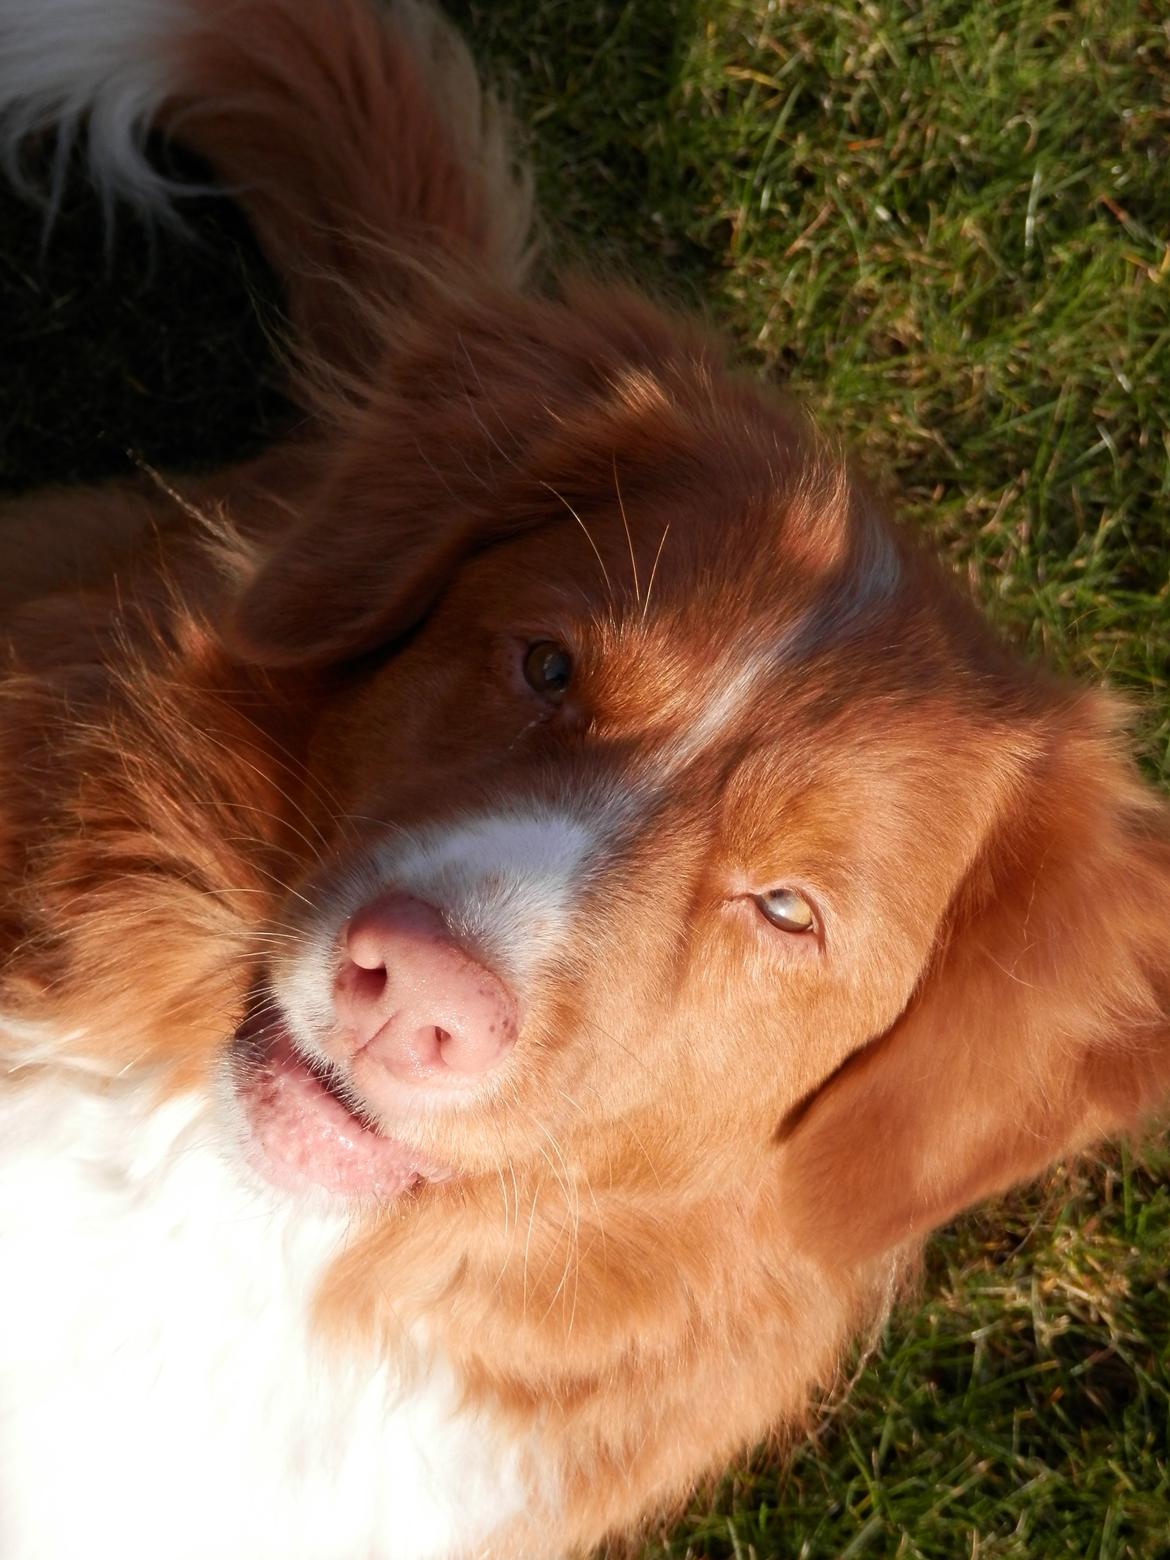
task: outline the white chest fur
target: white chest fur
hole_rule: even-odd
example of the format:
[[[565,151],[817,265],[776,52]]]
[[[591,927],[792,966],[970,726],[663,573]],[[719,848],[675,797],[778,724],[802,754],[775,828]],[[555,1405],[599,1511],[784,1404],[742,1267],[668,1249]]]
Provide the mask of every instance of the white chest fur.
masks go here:
[[[339,1360],[315,1339],[308,1324],[308,1304],[321,1269],[346,1237],[342,1219],[293,1210],[244,1185],[217,1149],[208,1109],[188,1100],[149,1110],[137,1091],[71,1075],[42,1076],[0,1095],[0,1557],[10,1560],[397,1560],[471,1553],[524,1503],[516,1455],[487,1424],[459,1407],[448,1367],[430,1358],[404,1383],[385,1361]]]

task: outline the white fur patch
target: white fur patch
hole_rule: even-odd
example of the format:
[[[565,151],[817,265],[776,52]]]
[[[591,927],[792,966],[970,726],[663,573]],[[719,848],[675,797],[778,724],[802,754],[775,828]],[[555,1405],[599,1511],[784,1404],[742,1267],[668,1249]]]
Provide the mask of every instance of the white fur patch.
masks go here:
[[[0,153],[11,177],[18,179],[20,146],[31,133],[58,126],[61,141],[55,186],[64,167],[63,159],[84,118],[88,120],[88,151],[93,179],[107,202],[120,195],[145,209],[164,211],[172,191],[168,181],[152,169],[143,154],[143,136],[169,92],[166,62],[167,42],[181,35],[191,18],[187,0],[0,0]]]
[[[578,896],[584,869],[599,844],[597,831],[573,814],[543,809],[532,812],[485,816],[427,830],[408,846],[386,846],[375,856],[378,876],[442,909],[456,937],[462,936],[481,948],[512,978],[522,981],[554,952],[568,930],[568,919]]]
[[[850,638],[890,606],[902,581],[901,561],[889,536],[875,519],[859,524],[852,536],[847,565],[819,599],[798,615],[772,643],[760,647],[747,645],[725,656],[707,671],[706,691],[695,690],[695,713],[689,724],[657,751],[661,776],[671,777],[694,761],[721,737],[743,723],[753,702],[778,674]]]
[[[737,666],[723,668],[722,678],[700,705],[692,722],[660,749],[656,756],[660,761],[662,773],[673,776],[677,770],[688,766],[733,725],[738,723],[761,686],[782,665],[783,651],[778,646],[751,656]]]
[[[215,1109],[191,1098],[156,1106],[141,1083],[97,1083],[81,1074],[47,1071],[0,1092],[0,1548],[4,1560],[210,1560],[415,1560],[474,1553],[525,1505],[517,1448],[502,1440],[496,1427],[460,1407],[449,1365],[420,1351],[406,1376],[390,1360],[329,1352],[309,1328],[309,1305],[319,1274],[347,1238],[344,1214],[316,1212],[247,1185],[219,1149]]]

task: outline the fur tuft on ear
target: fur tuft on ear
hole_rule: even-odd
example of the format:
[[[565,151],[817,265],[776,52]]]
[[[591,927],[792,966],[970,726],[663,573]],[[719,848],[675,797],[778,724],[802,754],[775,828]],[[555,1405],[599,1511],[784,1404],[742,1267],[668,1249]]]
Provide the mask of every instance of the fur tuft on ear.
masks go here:
[[[1072,699],[1058,718],[1046,752],[988,842],[952,907],[938,950],[909,1008],[891,1030],[856,1054],[795,1114],[782,1139],[785,1196],[796,1241],[830,1265],[858,1264],[922,1237],[964,1208],[1041,1172],[1049,1163],[1102,1137],[1135,1130],[1170,1094],[1170,809],[1142,785],[1118,752],[1116,706],[1104,695],[1088,694]]]

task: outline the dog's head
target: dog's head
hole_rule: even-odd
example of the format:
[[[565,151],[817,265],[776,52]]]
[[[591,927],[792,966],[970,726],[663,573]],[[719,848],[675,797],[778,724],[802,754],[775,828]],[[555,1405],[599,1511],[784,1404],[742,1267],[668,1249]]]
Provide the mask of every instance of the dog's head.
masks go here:
[[[259,665],[348,667],[313,728],[309,762],[325,846],[284,908],[264,1006],[236,1054],[258,1156],[278,1178],[367,1193],[543,1162],[551,1176],[651,1175],[685,1200],[734,1184],[772,1200],[788,1240],[830,1265],[864,1263],[1093,1138],[1137,1123],[1170,1084],[1170,851],[1165,810],[1120,756],[1112,701],[1059,683],[1005,651],[939,569],[889,527],[861,485],[795,414],[727,373],[706,342],[623,295],[581,292],[564,305],[501,300],[450,307],[441,330],[407,325],[377,391],[352,412],[310,516],[269,553],[238,603],[231,634],[242,655]]]

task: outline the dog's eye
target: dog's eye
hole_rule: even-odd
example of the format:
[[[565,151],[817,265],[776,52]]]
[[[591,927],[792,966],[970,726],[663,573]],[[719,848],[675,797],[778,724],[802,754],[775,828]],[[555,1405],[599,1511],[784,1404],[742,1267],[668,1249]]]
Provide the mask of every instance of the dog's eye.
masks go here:
[[[788,889],[779,889],[754,896],[757,905],[767,920],[783,931],[797,933],[806,933],[815,930],[815,916],[811,905],[800,894]]]
[[[568,652],[556,642],[546,640],[533,643],[528,648],[524,656],[523,667],[525,679],[535,692],[550,703],[559,703],[568,687],[572,673],[572,660]]]

